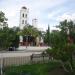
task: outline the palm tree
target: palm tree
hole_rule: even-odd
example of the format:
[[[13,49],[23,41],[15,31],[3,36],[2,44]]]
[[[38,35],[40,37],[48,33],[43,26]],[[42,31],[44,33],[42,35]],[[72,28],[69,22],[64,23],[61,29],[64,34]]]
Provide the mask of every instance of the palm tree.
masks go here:
[[[29,35],[35,37],[39,36],[39,32],[36,27],[35,29],[34,27],[29,25],[30,26],[24,27],[24,29],[22,31],[22,35]]]
[[[29,36],[31,38],[32,36],[32,39],[31,40],[36,43],[36,38],[40,35],[38,29],[33,27],[34,26],[28,25],[27,27],[26,25],[22,31],[20,31],[20,34],[26,37],[26,45],[28,42]]]

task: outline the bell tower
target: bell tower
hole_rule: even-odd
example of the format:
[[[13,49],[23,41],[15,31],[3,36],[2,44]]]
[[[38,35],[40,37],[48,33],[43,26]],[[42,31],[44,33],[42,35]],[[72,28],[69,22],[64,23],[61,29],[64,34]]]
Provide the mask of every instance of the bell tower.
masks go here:
[[[27,24],[28,18],[28,9],[26,7],[22,7],[20,11],[20,25],[19,26],[20,30],[23,30],[24,26],[28,25]]]
[[[36,28],[37,28],[37,19],[36,18],[32,20],[32,26]]]
[[[19,25],[20,31],[23,30],[24,26],[25,26],[29,23],[27,22],[28,20],[28,9],[26,7],[22,7],[20,11],[20,24]],[[21,47],[23,44],[23,36],[21,34],[19,37],[19,43]]]

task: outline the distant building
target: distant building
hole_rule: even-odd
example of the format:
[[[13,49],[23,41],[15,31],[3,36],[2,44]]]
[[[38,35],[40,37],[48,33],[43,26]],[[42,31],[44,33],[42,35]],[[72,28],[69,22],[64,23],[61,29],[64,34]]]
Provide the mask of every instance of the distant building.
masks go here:
[[[37,28],[37,19],[33,19],[32,22],[32,26],[36,28]]]
[[[43,38],[44,40],[43,36],[43,32],[44,34],[43,28],[38,28],[38,20],[37,19],[33,19],[32,22],[32,26],[38,29],[42,34],[38,37],[36,39],[37,43],[36,43],[38,47],[40,43],[41,47],[42,46],[44,42]]]
[[[52,32],[59,32],[59,30],[52,30]]]
[[[31,45],[35,44],[36,41],[36,47],[37,46],[41,45],[39,44],[41,43],[42,44],[43,43],[43,39],[42,36],[36,37],[35,39],[37,40],[35,41],[34,42],[34,37],[30,35],[26,35],[24,36],[20,35],[19,38],[19,45],[21,46],[25,45],[23,46],[29,45]],[[20,11],[20,24],[19,25],[20,31],[24,29],[23,28],[29,25],[28,22],[28,15],[29,11],[26,7],[22,7]],[[37,19],[33,19],[32,21],[32,25],[35,29],[36,27],[39,31],[42,31],[43,29],[40,30],[40,29],[38,29],[37,25]],[[30,38],[33,42],[30,43],[29,40]],[[27,41],[28,41],[28,42],[27,43]]]
[[[44,31],[43,28],[38,28],[39,31]]]

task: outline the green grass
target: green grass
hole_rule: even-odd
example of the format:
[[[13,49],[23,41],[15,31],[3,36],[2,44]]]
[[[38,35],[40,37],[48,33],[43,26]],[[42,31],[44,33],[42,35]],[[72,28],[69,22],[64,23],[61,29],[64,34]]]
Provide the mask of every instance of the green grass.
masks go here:
[[[5,68],[5,75],[49,75],[49,72],[58,67],[59,65],[59,63],[55,62],[49,62],[49,63],[35,64],[28,65],[16,66],[9,67]]]

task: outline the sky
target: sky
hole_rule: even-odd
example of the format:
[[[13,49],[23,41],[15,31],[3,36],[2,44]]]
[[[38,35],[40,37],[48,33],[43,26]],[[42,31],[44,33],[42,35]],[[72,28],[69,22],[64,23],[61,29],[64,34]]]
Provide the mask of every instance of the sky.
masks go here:
[[[19,26],[20,16],[20,11],[21,7],[25,6],[26,7],[29,9],[28,18],[28,23],[31,24],[32,24],[32,19],[36,18],[37,20],[38,18],[38,28],[43,28],[41,29],[46,30],[48,27],[49,24],[51,30],[56,29],[55,26],[59,24],[59,22],[65,20],[65,19],[72,20],[74,21],[75,19],[75,0],[0,0],[0,11],[2,11],[6,14],[5,15],[8,19],[8,26],[11,27],[15,26]]]

